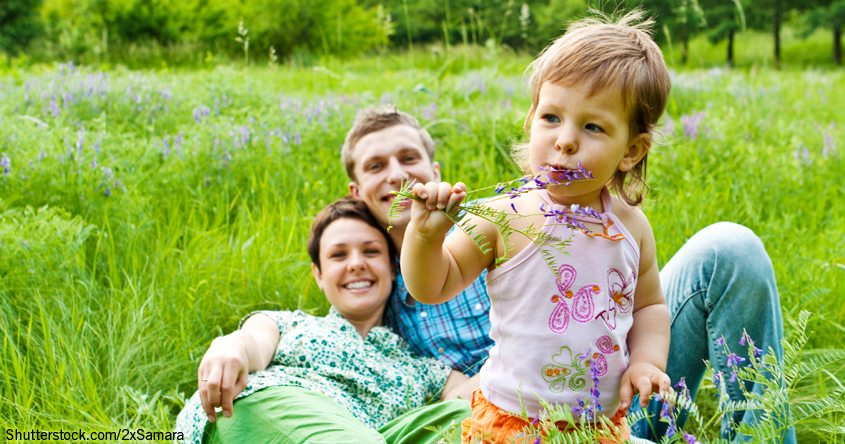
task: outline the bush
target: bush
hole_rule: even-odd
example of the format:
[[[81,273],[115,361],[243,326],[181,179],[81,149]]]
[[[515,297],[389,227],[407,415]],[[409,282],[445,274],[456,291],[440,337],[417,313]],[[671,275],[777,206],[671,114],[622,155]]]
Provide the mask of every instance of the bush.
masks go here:
[[[24,49],[31,41],[41,33],[41,23],[38,21],[36,12],[41,0],[4,0],[0,5],[0,51],[4,51],[8,53]]]

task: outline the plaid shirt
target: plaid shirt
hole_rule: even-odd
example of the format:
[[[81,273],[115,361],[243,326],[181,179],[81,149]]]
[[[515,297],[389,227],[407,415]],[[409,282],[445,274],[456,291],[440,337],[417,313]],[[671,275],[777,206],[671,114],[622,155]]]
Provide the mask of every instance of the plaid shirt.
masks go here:
[[[436,357],[453,368],[470,376],[476,374],[480,369],[494,343],[489,337],[490,325],[489,317],[490,301],[486,287],[486,269],[476,281],[456,297],[442,304],[431,305],[423,304],[411,298],[404,284],[401,271],[397,273],[397,284],[387,303],[385,315],[388,324],[402,337],[407,340],[413,352],[420,356]]]

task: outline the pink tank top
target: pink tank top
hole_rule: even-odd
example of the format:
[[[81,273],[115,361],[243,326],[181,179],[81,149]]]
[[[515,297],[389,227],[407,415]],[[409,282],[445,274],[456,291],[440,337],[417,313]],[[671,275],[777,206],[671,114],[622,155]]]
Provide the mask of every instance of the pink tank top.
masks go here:
[[[633,300],[639,265],[639,249],[630,234],[612,212],[610,193],[606,187],[602,192],[603,212],[600,219],[573,214],[568,207],[553,205],[546,190],[538,191],[547,204],[583,222],[600,223],[605,227],[605,233],[596,233],[592,236],[569,228],[551,217],[546,218],[543,228],[545,232],[563,239],[572,238],[566,255],[548,247],[543,248],[555,257],[556,274],[550,270],[537,247],[532,244],[487,275],[488,291],[492,303],[490,312],[491,336],[495,343],[481,371],[481,389],[484,396],[497,407],[510,412],[521,412],[520,393],[529,417],[536,417],[541,407],[536,396],[555,404],[577,406],[579,398],[588,402],[593,384],[589,371],[589,360],[594,360],[599,370],[600,415],[612,417],[620,405],[620,380],[628,364],[626,338],[633,322]]]

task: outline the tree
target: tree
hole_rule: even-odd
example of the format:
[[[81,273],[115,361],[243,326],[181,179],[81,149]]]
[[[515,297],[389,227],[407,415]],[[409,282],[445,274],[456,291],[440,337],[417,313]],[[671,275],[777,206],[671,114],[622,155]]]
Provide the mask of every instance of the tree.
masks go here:
[[[689,42],[694,35],[707,26],[707,20],[698,0],[651,0],[643,3],[645,9],[658,15],[658,22],[661,26],[668,41],[675,40],[680,42],[682,47],[682,63],[686,64],[689,54]]]
[[[9,53],[23,49],[36,37],[42,32],[41,25],[38,19],[38,10],[41,0],[3,0],[0,4],[0,50]]]
[[[795,0],[791,1],[777,0],[754,0],[754,8],[747,8],[747,15],[748,27],[754,29],[772,32],[774,46],[773,55],[775,66],[779,66],[781,61],[781,47],[780,34],[781,26],[784,17],[794,10],[800,11],[805,10],[812,6],[811,2],[816,0]]]
[[[845,0],[822,0],[810,11],[807,17],[807,22],[808,28],[805,35],[808,35],[819,28],[830,28],[833,33],[833,61],[836,66],[841,66],[842,62],[841,43],[843,29],[845,26]]]
[[[727,50],[726,61],[727,65],[734,65],[734,38],[737,31],[744,30],[746,26],[746,22],[744,9],[739,0],[705,0],[704,11],[705,16],[710,26],[707,32],[707,36],[711,43],[717,43],[723,40],[727,40]]]

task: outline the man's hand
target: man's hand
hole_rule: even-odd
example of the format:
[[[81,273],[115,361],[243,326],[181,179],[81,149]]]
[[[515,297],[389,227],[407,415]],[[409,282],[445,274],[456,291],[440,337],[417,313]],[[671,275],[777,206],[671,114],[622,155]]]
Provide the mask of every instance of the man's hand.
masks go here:
[[[222,407],[223,416],[227,418],[232,416],[234,399],[244,390],[247,385],[249,366],[248,354],[242,331],[238,331],[228,335],[214,339],[209,349],[204,356],[198,369],[199,391],[203,409],[208,416],[210,422],[216,421],[217,417],[214,407]]]
[[[669,377],[661,370],[653,365],[645,363],[636,363],[631,365],[622,376],[620,393],[621,403],[621,408],[626,409],[630,407],[635,393],[640,393],[640,404],[643,408],[647,407],[651,395],[656,387],[660,394],[672,393],[671,382]]]
[[[424,184],[416,184],[412,189],[414,196],[425,200],[425,202],[414,201],[411,211],[414,228],[417,232],[426,236],[437,236],[446,234],[453,224],[449,218],[442,210],[451,211],[450,216],[455,217],[458,213],[459,205],[467,195],[465,185],[459,182],[452,186],[446,182],[431,182]]]

